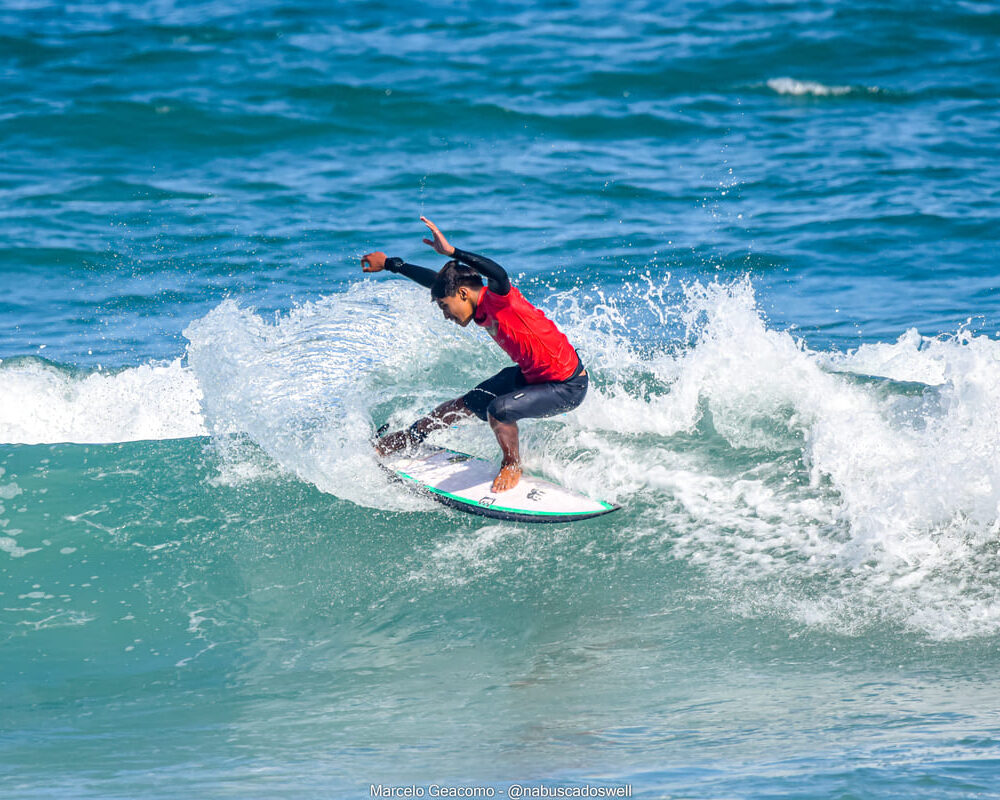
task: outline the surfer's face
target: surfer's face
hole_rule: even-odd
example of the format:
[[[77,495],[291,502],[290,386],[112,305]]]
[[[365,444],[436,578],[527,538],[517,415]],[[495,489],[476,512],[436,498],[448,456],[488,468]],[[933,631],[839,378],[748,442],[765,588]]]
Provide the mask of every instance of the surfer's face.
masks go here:
[[[463,327],[467,326],[471,321],[475,312],[475,306],[471,299],[471,292],[465,287],[461,287],[456,294],[437,299],[436,301],[445,318]]]

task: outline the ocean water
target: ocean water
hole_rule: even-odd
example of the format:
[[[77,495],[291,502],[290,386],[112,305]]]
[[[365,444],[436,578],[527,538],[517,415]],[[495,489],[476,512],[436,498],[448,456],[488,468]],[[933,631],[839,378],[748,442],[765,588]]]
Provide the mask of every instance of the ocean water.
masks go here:
[[[457,2],[383,3],[7,0],[0,4],[0,789],[3,798],[365,798],[375,786],[589,789],[622,787],[643,798],[1000,798],[1000,8],[994,2]],[[484,333],[448,324],[419,288],[395,276],[361,274],[358,257],[375,248],[433,267],[443,261],[422,244],[421,213],[435,220],[456,245],[495,257],[570,336],[591,371],[591,394],[574,413],[521,425],[527,469],[623,506],[615,515],[571,525],[498,524],[453,512],[385,481],[367,443],[374,426],[407,422],[506,365]],[[494,459],[498,450],[486,426],[472,423],[437,434],[439,442]]]

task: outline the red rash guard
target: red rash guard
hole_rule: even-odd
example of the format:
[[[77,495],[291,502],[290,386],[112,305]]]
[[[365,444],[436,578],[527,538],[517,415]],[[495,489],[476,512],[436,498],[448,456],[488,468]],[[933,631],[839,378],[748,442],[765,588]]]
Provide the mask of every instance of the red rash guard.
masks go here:
[[[520,368],[528,384],[567,380],[578,366],[578,356],[566,337],[545,314],[526,300],[517,288],[511,287],[506,295],[496,294],[484,286],[478,297],[474,322],[483,327]]]
[[[488,285],[481,290],[478,296],[474,321],[483,327],[520,368],[528,384],[568,380],[580,363],[576,352],[566,337],[544,313],[529,303],[517,289],[511,286],[506,271],[499,265],[488,258],[455,248],[453,258],[469,266],[488,279]],[[388,258],[384,267],[391,272],[401,274],[428,288],[433,285],[438,273],[420,266],[409,264],[398,258]]]

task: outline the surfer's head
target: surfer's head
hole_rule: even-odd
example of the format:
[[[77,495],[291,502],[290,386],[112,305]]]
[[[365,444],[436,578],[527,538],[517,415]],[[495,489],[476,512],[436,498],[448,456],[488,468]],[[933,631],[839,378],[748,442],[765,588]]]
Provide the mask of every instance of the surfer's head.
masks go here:
[[[472,268],[453,260],[448,262],[439,272],[431,288],[432,299],[436,302],[446,318],[463,327],[468,325],[475,313],[477,300],[483,285],[482,277]]]

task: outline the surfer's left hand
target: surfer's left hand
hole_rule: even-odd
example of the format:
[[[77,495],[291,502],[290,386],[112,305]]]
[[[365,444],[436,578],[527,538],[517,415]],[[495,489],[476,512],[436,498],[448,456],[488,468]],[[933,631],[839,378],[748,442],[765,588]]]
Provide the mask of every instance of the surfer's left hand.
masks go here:
[[[421,215],[420,220],[425,223],[430,230],[433,236],[433,240],[425,238],[422,241],[433,248],[437,253],[447,256],[451,256],[455,253],[455,248],[449,244],[447,240],[435,224],[425,217]]]
[[[381,271],[384,267],[386,259],[386,253],[377,251],[363,256],[361,260],[363,271],[368,273]]]

